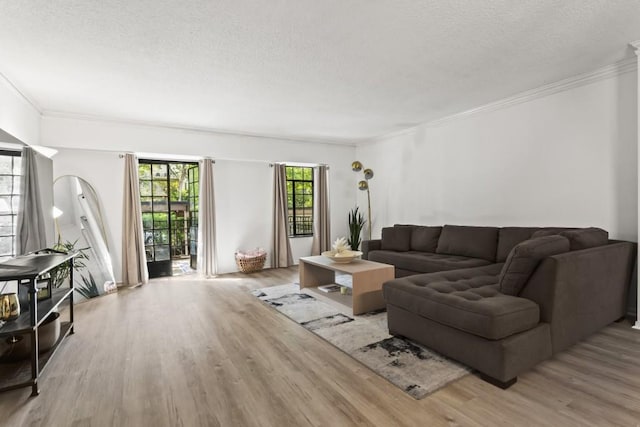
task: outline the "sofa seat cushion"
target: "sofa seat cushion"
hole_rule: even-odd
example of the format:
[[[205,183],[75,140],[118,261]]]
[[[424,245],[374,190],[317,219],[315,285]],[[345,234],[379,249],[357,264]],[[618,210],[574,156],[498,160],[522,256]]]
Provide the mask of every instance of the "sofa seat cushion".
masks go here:
[[[491,340],[498,340],[533,328],[539,323],[540,315],[538,304],[528,299],[505,295],[499,292],[497,275],[493,274],[480,275],[476,270],[475,275],[463,274],[443,274],[439,273],[415,275],[386,282],[383,286],[383,292],[386,302],[433,321]]]
[[[387,264],[391,264],[400,269],[413,271],[419,273],[428,273],[446,270],[462,269],[493,264],[487,260],[460,256],[420,252],[416,251],[400,252],[382,250],[370,251],[368,257],[369,260]]]

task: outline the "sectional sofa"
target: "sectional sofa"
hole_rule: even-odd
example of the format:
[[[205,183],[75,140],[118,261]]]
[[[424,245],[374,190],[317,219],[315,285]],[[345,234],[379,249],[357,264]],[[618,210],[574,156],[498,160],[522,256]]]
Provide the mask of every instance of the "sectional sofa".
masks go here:
[[[383,284],[383,294],[387,304],[389,330],[391,334],[404,336],[476,369],[485,380],[504,388],[516,382],[518,375],[625,315],[627,293],[635,260],[636,244],[629,242],[608,240],[608,232],[598,228],[483,227],[447,225],[434,227],[410,225],[397,225],[382,229],[382,238],[363,242],[363,258],[395,265],[396,279]]]

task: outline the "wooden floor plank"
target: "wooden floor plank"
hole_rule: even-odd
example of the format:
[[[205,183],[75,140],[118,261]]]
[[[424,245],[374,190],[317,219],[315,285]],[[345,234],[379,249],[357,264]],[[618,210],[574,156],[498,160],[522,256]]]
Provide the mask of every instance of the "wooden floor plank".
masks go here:
[[[508,390],[500,390],[471,374],[419,401],[412,398],[341,351],[251,296],[250,290],[297,281],[297,267],[261,271],[250,275],[231,274],[208,280],[186,277],[152,280],[150,284],[93,300],[76,306],[76,332],[60,348],[41,380],[41,396],[29,398],[29,388],[0,394],[0,425],[15,426],[346,426],[371,426],[616,425],[637,426],[640,420],[640,331],[633,330],[628,323],[615,324],[520,376],[519,381]]]

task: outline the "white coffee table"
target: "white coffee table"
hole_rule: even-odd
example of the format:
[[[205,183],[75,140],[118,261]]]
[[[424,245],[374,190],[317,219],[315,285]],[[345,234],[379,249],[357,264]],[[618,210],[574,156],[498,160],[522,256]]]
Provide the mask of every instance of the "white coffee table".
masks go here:
[[[382,283],[394,279],[394,266],[366,260],[355,260],[349,264],[336,263],[323,256],[300,257],[299,264],[300,289],[335,283],[335,272],[352,275],[352,302],[353,314],[356,315],[385,308],[386,306],[382,294]]]

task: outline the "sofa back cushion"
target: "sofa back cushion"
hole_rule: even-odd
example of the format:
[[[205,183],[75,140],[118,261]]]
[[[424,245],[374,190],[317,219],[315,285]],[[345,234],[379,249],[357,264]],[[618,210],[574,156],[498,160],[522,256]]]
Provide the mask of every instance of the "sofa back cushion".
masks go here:
[[[460,226],[452,225],[445,225],[441,232],[436,251],[436,253],[464,256],[475,258],[479,258],[495,262],[498,237],[498,227],[492,227]]]
[[[542,237],[554,235],[558,235],[561,233],[566,231],[575,230],[575,228],[559,227],[543,227],[545,228],[541,228],[532,235],[532,238]]]
[[[530,239],[516,245],[509,254],[501,272],[499,278],[499,288],[502,294],[517,296],[526,284],[529,278],[542,259],[551,256],[567,252],[571,249],[569,241],[566,237],[558,235],[553,235]]]
[[[496,262],[504,262],[513,248],[520,243],[531,238],[534,233],[541,229],[537,227],[504,227],[499,230],[497,251],[496,258]]]
[[[576,250],[587,249],[592,247],[601,246],[608,244],[608,232],[600,228],[592,227],[587,228],[565,231],[559,234],[569,239],[571,250]]]
[[[417,251],[435,253],[437,248],[438,242],[442,229],[440,226],[416,226],[412,228],[410,248],[413,251]]]
[[[570,250],[580,250],[598,246],[602,246],[608,244],[609,240],[607,231],[596,227],[588,227],[590,228],[567,229],[560,229],[556,228],[544,229],[534,233],[533,238],[548,235],[553,235],[557,234],[566,237],[570,243]]]
[[[413,227],[407,226],[396,226],[394,227],[386,227],[382,229],[382,235],[381,248],[382,250],[401,251],[410,251],[411,236]]]

